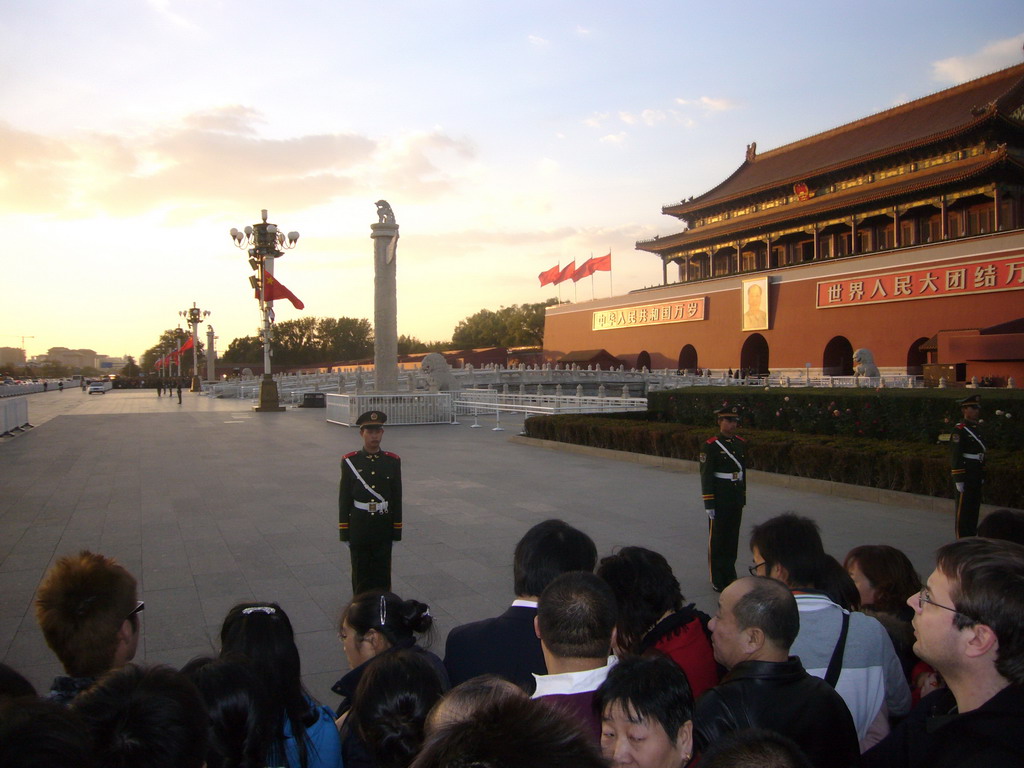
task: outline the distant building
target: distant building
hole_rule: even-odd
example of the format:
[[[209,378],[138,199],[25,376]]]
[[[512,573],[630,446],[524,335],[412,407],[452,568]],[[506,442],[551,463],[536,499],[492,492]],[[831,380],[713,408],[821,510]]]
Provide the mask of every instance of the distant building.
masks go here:
[[[553,362],[576,351],[602,349],[634,367],[742,369],[756,373],[794,371],[840,375],[852,373],[852,352],[860,347],[870,349],[882,371],[921,374],[926,364],[951,366],[959,377],[1024,378],[1024,334],[1016,320],[1024,318],[1024,63],[761,154],[752,143],[741,166],[711,191],[661,208],[684,224],[681,232],[636,243],[662,261],[664,285],[602,300],[547,308],[544,341],[546,359]]]
[[[24,366],[26,362],[25,349],[9,347],[0,347],[0,366]]]

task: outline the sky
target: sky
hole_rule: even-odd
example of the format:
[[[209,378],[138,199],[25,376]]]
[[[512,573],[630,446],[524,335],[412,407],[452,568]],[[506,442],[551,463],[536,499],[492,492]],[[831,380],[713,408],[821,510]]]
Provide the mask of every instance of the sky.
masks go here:
[[[389,200],[401,229],[397,258],[398,332],[427,340],[449,339],[456,323],[480,310],[559,298],[583,302],[662,283],[661,261],[635,249],[635,242],[682,229],[661,207],[710,190],[738,168],[750,141],[768,150],[1022,61],[1024,26],[1019,0],[902,0],[741,2],[556,0],[393,0],[384,4],[343,0],[5,0],[0,18],[0,221],[4,267],[0,346],[25,347],[30,357],[57,345],[138,357],[193,304],[208,311],[222,351],[236,337],[254,334],[260,321],[245,254],[234,247],[228,232],[259,221],[262,208],[281,229],[301,232],[298,247],[276,261],[275,276],[306,304],[303,312],[276,301],[277,321],[306,316],[373,318],[373,267],[370,234],[377,199]],[[540,271],[612,252],[613,271],[559,286],[539,287]]]

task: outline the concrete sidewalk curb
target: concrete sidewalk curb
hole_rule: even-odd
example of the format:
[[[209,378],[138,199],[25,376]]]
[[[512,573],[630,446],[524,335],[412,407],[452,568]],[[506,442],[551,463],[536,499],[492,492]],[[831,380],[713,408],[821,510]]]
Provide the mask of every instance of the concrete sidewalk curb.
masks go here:
[[[749,469],[747,478],[752,482],[795,490],[892,506],[919,509],[946,514],[950,512],[952,500],[817,479],[785,475]],[[635,463],[676,472],[693,474],[698,472],[698,462],[567,443],[518,435],[510,437],[511,442],[550,450]],[[1001,508],[994,505],[982,505],[982,514]]]

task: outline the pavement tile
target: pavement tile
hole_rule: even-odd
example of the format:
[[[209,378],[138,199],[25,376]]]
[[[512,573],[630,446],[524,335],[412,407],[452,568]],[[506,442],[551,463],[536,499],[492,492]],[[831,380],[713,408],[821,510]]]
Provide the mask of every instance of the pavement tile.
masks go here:
[[[100,399],[51,392],[30,396],[30,418],[38,428],[0,443],[0,641],[0,659],[26,674],[44,692],[60,668],[36,627],[31,607],[37,585],[53,558],[88,548],[114,556],[138,576],[147,605],[138,660],[181,665],[196,655],[214,653],[222,620],[234,603],[256,599],[279,600],[295,624],[308,690],[332,707],[338,700],[328,689],[347,667],[336,637],[336,621],[351,597],[349,553],[336,537],[339,457],[360,444],[356,431],[325,423],[323,411],[294,409],[280,414],[253,414],[248,404],[187,394],[182,405],[144,392],[112,392]],[[484,429],[447,425],[388,428],[384,447],[402,455],[406,506],[404,539],[394,547],[393,588],[399,595],[428,603],[435,618],[434,649],[440,656],[450,627],[503,612],[512,598],[512,549],[529,526],[548,518],[566,519],[591,534],[602,556],[623,545],[647,546],[667,556],[687,598],[712,611],[717,600],[707,584],[705,545],[708,525],[700,503],[699,477],[692,472],[511,443],[522,420],[503,418],[504,433],[491,432],[492,417],[479,419]],[[811,515],[820,522],[828,551],[840,558],[857,543],[890,543],[904,550],[922,573],[930,572],[934,550],[952,536],[951,514],[842,498],[751,481],[742,530],[786,510]],[[739,566],[750,558],[741,545]]]

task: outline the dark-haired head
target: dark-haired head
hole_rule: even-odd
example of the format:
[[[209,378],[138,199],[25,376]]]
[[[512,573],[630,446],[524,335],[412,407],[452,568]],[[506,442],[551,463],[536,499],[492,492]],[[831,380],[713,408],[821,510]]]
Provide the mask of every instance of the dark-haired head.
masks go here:
[[[205,761],[207,738],[207,713],[199,692],[187,677],[170,667],[160,666],[145,668],[129,665],[105,676],[92,687],[78,696],[72,706],[92,734],[98,764],[123,768],[200,768]]]
[[[133,659],[138,638],[138,615],[133,613],[137,603],[137,580],[122,566],[113,559],[83,549],[79,554],[61,557],[47,573],[37,593],[36,616],[48,645],[58,657],[68,675],[75,677],[96,677],[115,667]]]
[[[852,548],[845,558],[844,567],[856,584],[863,605],[879,612],[895,613],[905,606],[906,600],[921,589],[921,580],[909,559],[902,551],[887,545],[865,545]]]
[[[538,632],[543,646],[553,657],[580,659],[606,659],[610,652],[616,617],[615,596],[607,583],[595,574],[585,571],[572,571],[557,576],[540,595],[536,619]]]
[[[667,561],[661,554],[641,547],[627,546],[601,560],[597,568],[597,573],[611,588],[615,596],[618,612],[617,625],[617,646],[624,651],[638,654],[640,644],[646,634],[666,613],[680,610],[683,606],[684,598],[680,590],[680,585]]]
[[[562,768],[607,768],[607,763],[602,757],[592,737],[574,717],[542,702],[524,697],[507,697],[483,706],[472,719],[452,722],[432,733],[410,768],[451,768],[455,766],[473,766],[477,768],[548,768],[553,765]]]
[[[207,768],[258,768],[264,765],[273,735],[269,697],[263,684],[252,665],[244,656],[228,656],[216,659],[205,657],[194,659],[183,667],[182,672],[193,681],[203,697],[209,716],[209,746],[207,754]]]
[[[1024,684],[1024,631],[1020,618],[1024,613],[1024,545],[1004,540],[969,537],[946,544],[937,551],[935,568],[949,579],[952,606],[957,611],[953,617],[954,626],[961,629],[983,623],[992,630],[998,640],[995,667],[1000,675],[1014,685]]]
[[[474,719],[478,710],[510,697],[524,698],[528,696],[523,689],[506,679],[494,674],[485,674],[467,680],[448,691],[429,713],[424,731],[429,734],[450,723]]]
[[[266,687],[270,702],[271,722],[275,723],[271,754],[271,758],[283,761],[283,733],[281,727],[284,717],[288,718],[298,749],[301,765],[305,768],[307,757],[305,730],[316,720],[316,714],[302,685],[300,659],[291,623],[279,604],[271,602],[248,602],[235,605],[227,614],[221,629],[221,655],[240,655],[246,657]]]
[[[429,633],[433,625],[433,618],[427,605],[415,600],[403,600],[394,593],[375,590],[356,595],[343,611],[339,625],[339,630],[343,631],[346,624],[354,630],[358,636],[363,637],[372,631],[377,633],[386,641],[381,650],[401,644],[408,644],[415,640],[415,636]]]
[[[516,545],[514,556],[514,589],[517,596],[536,599],[556,576],[567,571],[593,571],[597,558],[596,546],[588,535],[561,520],[551,519],[533,526]]]
[[[1024,511],[1005,509],[999,509],[987,514],[980,522],[977,529],[977,536],[987,538],[1006,540],[1024,545]]]
[[[613,667],[595,694],[595,705],[604,720],[613,717],[612,709],[618,708],[627,721],[635,723],[645,722],[657,724],[672,742],[683,732],[689,741],[687,725],[692,720],[694,707],[692,692],[685,674],[676,664],[666,657],[631,657],[623,659]]]
[[[91,768],[95,764],[91,735],[78,715],[66,707],[51,701],[26,696],[0,699],[0,765],[21,768]]]
[[[797,744],[789,738],[774,731],[763,729],[745,729],[730,733],[718,740],[702,755],[701,768],[812,768],[811,762]]]
[[[786,512],[755,526],[751,531],[750,542],[751,551],[756,553],[764,564],[763,570],[759,568],[758,575],[779,578],[791,587],[813,587],[818,577],[825,554],[817,523],[809,518]]]
[[[37,695],[35,688],[25,677],[11,667],[6,664],[0,664],[0,698],[10,698],[26,696],[33,697]]]
[[[399,650],[381,655],[370,664],[362,676],[355,692],[350,716],[351,726],[356,728],[378,768],[406,768],[423,743],[425,721],[430,711],[443,695],[443,684],[434,666],[420,650]]]

